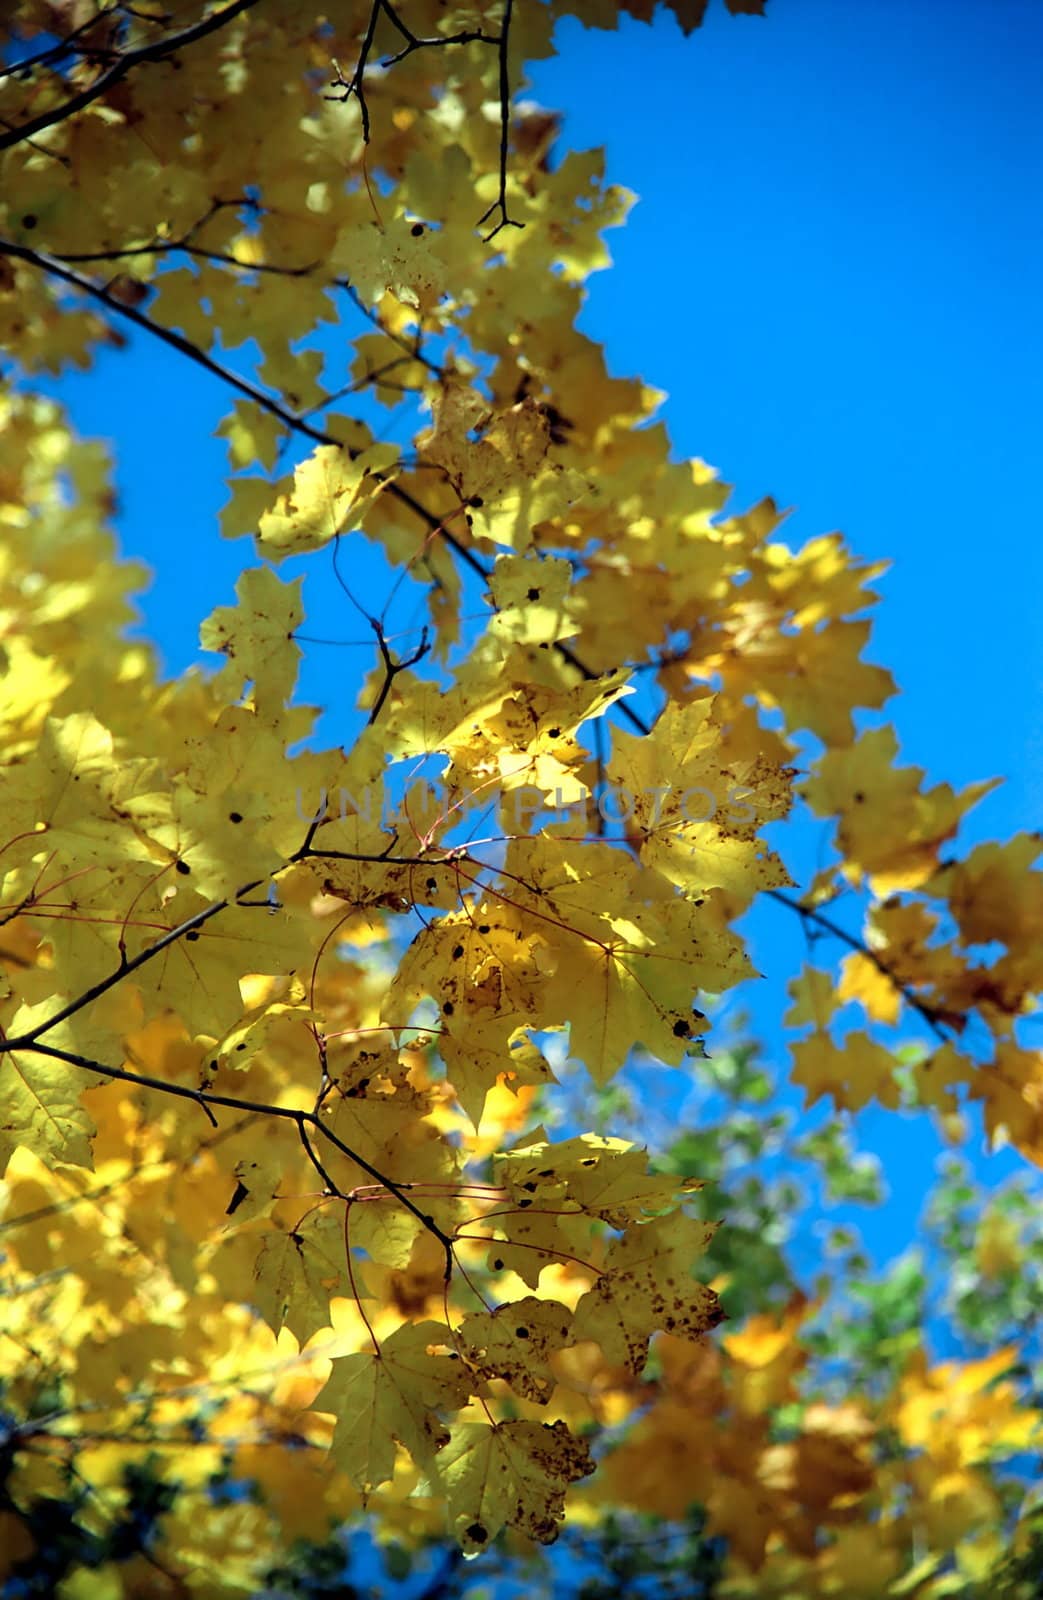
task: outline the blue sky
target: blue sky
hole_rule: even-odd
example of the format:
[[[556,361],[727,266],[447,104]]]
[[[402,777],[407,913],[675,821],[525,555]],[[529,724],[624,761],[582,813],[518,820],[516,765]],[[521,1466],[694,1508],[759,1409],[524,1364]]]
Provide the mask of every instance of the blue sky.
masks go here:
[[[834,0],[771,0],[768,19],[718,16],[686,42],[670,17],[596,34],[563,24],[560,56],[533,71],[533,94],[566,114],[564,141],[571,146],[607,145],[609,177],[640,195],[626,228],[608,235],[615,268],[593,278],[581,327],[606,344],[610,369],[669,391],[663,413],[679,455],[699,455],[719,469],[741,508],[769,493],[794,513],[781,534],[792,543],[839,528],[864,558],[890,558],[871,657],[893,670],[903,693],[889,707],[905,759],[956,785],[1000,773],[1009,781],[974,813],[964,837],[971,842],[1041,825],[1043,738],[1038,715],[1043,649],[1036,619],[1042,580],[1036,475],[1043,402],[1043,316],[1040,287],[1043,121],[1037,109],[1043,14],[1035,0],[929,0],[837,6]],[[135,335],[128,351],[104,353],[94,374],[56,385],[82,431],[118,439],[119,532],[125,553],[144,557],[156,571],[143,611],[170,671],[193,659],[199,620],[229,599],[237,571],[255,560],[249,545],[218,540],[215,520],[224,500],[225,445],[211,433],[232,399],[210,378]],[[881,1258],[909,1241],[937,1145],[923,1120],[868,1113],[861,1131],[888,1168],[893,1200],[869,1236]],[[777,1019],[804,952],[796,920],[768,907],[754,919],[755,958],[767,977],[753,1017],[777,1065],[786,1063]],[[306,698],[347,705],[367,652],[329,650],[308,670]],[[363,637],[323,572],[309,631]],[[1018,1165],[1010,1156],[985,1160],[977,1139],[978,1168],[991,1180]],[[790,860],[812,851],[817,837],[805,832]]]
[[[787,534],[797,541],[839,527],[864,557],[892,559],[876,627],[875,657],[896,672],[903,698],[892,705],[906,755],[954,783],[1003,772],[1009,784],[982,812],[994,829],[1038,825],[1043,801],[1043,731],[1039,723],[1043,633],[1036,623],[1042,564],[1036,475],[1043,413],[1043,119],[1039,111],[1043,11],[1034,0],[837,6],[832,0],[770,0],[767,18],[732,18],[714,8],[704,28],[687,41],[664,15],[653,28],[624,22],[620,35],[561,28],[562,55],[534,75],[539,99],[568,107],[565,137],[579,145],[605,144],[610,176],[641,196],[626,228],[608,235],[615,269],[592,278],[583,328],[606,344],[614,372],[638,372],[670,394],[663,412],[680,455],[699,454],[718,468],[743,506],[767,494],[794,510]]]
[[[1043,301],[1039,263],[1043,241],[1043,119],[1038,111],[1043,12],[1032,0],[842,6],[824,0],[771,0],[766,18],[729,18],[720,7],[689,41],[665,15],[652,28],[625,21],[618,35],[561,27],[559,56],[532,75],[539,100],[568,108],[564,136],[576,145],[605,144],[609,176],[640,195],[626,227],[608,235],[614,269],[594,276],[580,327],[605,344],[613,373],[638,373],[670,395],[662,411],[679,456],[702,455],[734,486],[737,508],[769,494],[794,513],[779,535],[794,544],[838,528],[864,558],[889,558],[870,657],[893,670],[902,693],[885,710],[899,732],[902,759],[956,785],[1001,773],[1007,781],[969,818],[960,842],[1003,836],[1043,824],[1043,643],[1037,477],[1043,409]],[[859,1119],[860,1138],[882,1158],[892,1201],[866,1233],[878,1259],[911,1241],[938,1145],[924,1119],[870,1111]],[[781,983],[799,964],[801,934],[776,907],[750,919],[756,959],[768,980],[751,1000],[754,1022],[778,1063]],[[977,1171],[990,1184],[1022,1164],[1009,1153],[986,1158],[979,1133],[971,1145]],[[810,828],[789,860],[812,854]]]

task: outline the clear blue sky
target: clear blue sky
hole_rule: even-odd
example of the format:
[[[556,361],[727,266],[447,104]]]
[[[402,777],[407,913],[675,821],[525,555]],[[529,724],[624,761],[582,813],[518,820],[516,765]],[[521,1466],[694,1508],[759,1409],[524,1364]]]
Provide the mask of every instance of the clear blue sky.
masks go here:
[[[566,138],[579,145],[606,144],[609,174],[641,197],[626,228],[608,234],[615,269],[592,278],[584,330],[606,343],[613,371],[639,373],[670,393],[664,413],[678,452],[710,460],[746,505],[766,493],[795,510],[787,531],[797,540],[840,527],[863,556],[893,560],[877,625],[875,656],[895,670],[903,697],[892,705],[905,751],[935,777],[960,782],[1002,771],[1010,780],[987,814],[994,829],[1043,821],[1043,730],[1038,717],[1043,666],[1038,478],[1043,409],[1043,8],[1034,0],[870,0],[838,7],[833,0],[769,0],[767,18],[731,18],[716,6],[703,29],[687,41],[664,15],[653,28],[625,22],[620,35],[561,28],[561,57],[537,69],[538,98],[567,108]]]
[[[734,486],[740,508],[768,493],[794,513],[780,535],[794,543],[839,528],[864,558],[889,558],[870,656],[893,670],[902,692],[885,710],[898,729],[903,759],[957,785],[996,774],[1008,780],[968,821],[961,843],[1043,826],[1043,630],[1039,622],[1043,589],[1038,480],[1043,412],[1043,113],[1043,9],[1033,0],[873,0],[838,7],[834,0],[769,0],[767,18],[731,18],[715,7],[702,30],[685,42],[672,19],[622,24],[621,36],[562,27],[559,56],[533,74],[538,99],[567,108],[566,138],[577,145],[605,144],[609,176],[640,195],[626,227],[607,236],[615,267],[594,277],[581,327],[606,344],[613,372],[638,373],[670,394],[662,413],[679,455],[702,455]],[[880,1258],[910,1242],[938,1146],[923,1119],[870,1111],[860,1118],[860,1136],[883,1159],[892,1201],[867,1234]],[[800,934],[775,907],[751,918],[756,960],[769,979],[752,1001],[754,1020],[777,1061],[782,983],[799,962]],[[1022,1164],[1015,1156],[984,1157],[978,1136],[976,1167],[991,1182]]]
[[[535,97],[566,112],[565,143],[607,146],[609,176],[641,196],[626,228],[608,235],[615,267],[594,277],[581,326],[607,345],[610,368],[669,391],[663,413],[679,455],[700,455],[718,468],[742,507],[769,493],[795,513],[782,535],[794,543],[839,527],[864,558],[890,558],[871,656],[894,671],[903,694],[889,706],[905,759],[954,784],[1003,773],[1009,781],[973,815],[967,841],[1040,826],[1043,794],[1038,458],[1043,409],[1041,258],[1043,8],[1034,0],[861,0],[770,0],[766,20],[716,14],[687,42],[669,17],[591,35],[568,23],[560,29],[561,55],[535,69]],[[143,609],[171,671],[193,658],[199,619],[230,598],[235,575],[255,559],[248,545],[217,540],[226,448],[211,432],[231,401],[214,381],[135,335],[128,352],[104,354],[94,375],[57,385],[83,432],[118,437],[119,530],[125,552],[146,558],[157,574]],[[909,1241],[936,1146],[923,1121],[867,1114],[863,1139],[879,1149],[892,1183],[892,1202],[870,1236],[881,1257]],[[768,977],[753,1014],[776,1062],[785,1062],[778,1025],[785,982],[803,958],[798,927],[768,908],[754,919],[755,959]],[[348,705],[361,655],[331,650],[307,672],[306,698]],[[311,631],[360,636],[328,581]],[[979,1158],[980,1170],[996,1177],[1017,1163]],[[813,847],[808,834],[790,860]]]

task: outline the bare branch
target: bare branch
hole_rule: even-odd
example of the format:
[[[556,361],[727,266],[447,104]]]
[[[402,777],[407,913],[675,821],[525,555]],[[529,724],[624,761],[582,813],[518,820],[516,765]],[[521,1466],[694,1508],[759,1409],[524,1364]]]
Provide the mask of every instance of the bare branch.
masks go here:
[[[433,1217],[421,1209],[408,1194],[407,1187],[390,1178],[342,1140],[314,1113],[216,1093],[212,1091],[174,1083],[123,1068],[112,1067],[75,1053],[35,1041],[23,1047],[107,1078],[192,1101],[205,1111],[216,1127],[213,1108],[219,1107],[293,1122],[305,1143],[308,1128],[324,1139],[343,1156],[360,1168],[391,1194],[439,1241],[446,1253],[446,1282],[451,1274],[454,1241],[438,1225]]]
[[[513,0],[505,0],[504,18],[498,41],[499,73],[500,124],[499,183],[497,199],[478,220],[479,227],[498,211],[500,219],[485,238],[486,243],[490,242],[502,228],[509,226],[521,229],[526,225],[511,218],[508,213],[506,194],[510,120],[509,37]]]
[[[146,331],[226,383],[267,412],[275,416],[287,427],[321,444],[339,444],[332,436],[313,427],[257,386],[212,359],[206,352],[179,333],[156,322],[135,307],[118,299],[105,288],[67,266],[56,257],[10,240],[0,239],[0,255],[22,260],[64,282],[105,306],[109,310]]]
[[[364,78],[380,17],[383,13],[406,42],[403,49],[382,61],[381,66],[388,69],[417,50],[477,42],[492,44],[500,43],[497,35],[490,36],[479,30],[463,30],[451,35],[440,35],[419,39],[403,22],[389,0],[373,0],[358,60],[350,77],[345,77],[337,61],[332,62],[334,70],[333,88],[336,92],[324,95],[326,100],[344,104],[354,95],[360,108],[364,144],[370,143],[370,121],[368,105],[365,97]]]
[[[486,34],[481,30],[463,30],[451,35],[438,35],[426,38],[417,37],[404,23],[388,0],[380,0],[381,8],[396,29],[406,41],[405,47],[394,55],[384,59],[381,64],[385,68],[389,68],[419,49],[471,43],[499,44],[499,36]]]
[[[307,1128],[302,1122],[298,1122],[297,1129],[301,1143],[309,1160],[323,1183],[324,1187],[328,1194],[346,1201],[349,1197],[337,1186],[324,1167],[313,1146],[307,1132]]]
[[[14,146],[59,123],[104,95],[140,64],[159,61],[217,31],[236,16],[256,5],[259,0],[231,0],[228,5],[180,32],[131,49],[118,56],[109,69],[87,87],[63,102],[0,135],[0,151]]]
[[[371,10],[358,61],[350,79],[345,79],[336,60],[332,61],[335,73],[334,88],[342,90],[341,94],[327,94],[324,98],[345,104],[353,93],[357,97],[360,110],[364,143],[368,144],[370,139],[370,124],[368,108],[364,92],[364,74],[381,10],[381,0],[374,0]]]
[[[867,958],[892,985],[906,1003],[920,1016],[935,1035],[943,1042],[948,1040],[946,1029],[958,1034],[963,1024],[964,1018],[931,1006],[919,997],[911,987],[897,978],[887,964],[867,942],[852,934],[817,908],[792,898],[779,889],[768,889],[766,894],[777,903],[796,913],[806,926],[810,924],[844,944],[853,951]]]
[[[384,679],[369,716],[367,725],[372,726],[378,718],[396,677],[419,661],[429,650],[428,633],[426,627],[422,630],[421,641],[414,651],[406,658],[395,662],[392,656],[381,624],[376,618],[369,618],[370,622],[375,632],[385,671]]]

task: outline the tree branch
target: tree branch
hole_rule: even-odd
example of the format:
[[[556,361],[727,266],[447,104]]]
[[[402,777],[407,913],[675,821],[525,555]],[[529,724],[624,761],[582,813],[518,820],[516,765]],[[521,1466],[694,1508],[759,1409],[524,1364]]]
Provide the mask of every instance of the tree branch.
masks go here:
[[[87,18],[56,43],[41,50],[36,55],[24,58],[0,71],[0,82],[13,77],[25,81],[36,68],[52,66],[68,56],[91,53],[91,47],[78,44],[79,38],[100,22],[111,19],[116,14],[99,12]]]
[[[0,1055],[22,1048],[35,1047],[41,1035],[73,1016],[176,943],[231,906],[248,904],[243,897],[272,880],[289,867],[309,859],[341,859],[383,865],[398,865],[431,867],[438,863],[425,856],[390,856],[395,840],[390,841],[387,851],[377,854],[313,849],[313,841],[323,818],[318,816],[310,823],[305,840],[300,847],[265,878],[258,878],[240,886],[233,895],[212,902],[162,935],[157,940],[130,959],[123,958],[114,970],[82,992],[76,998],[30,1031],[13,1039],[0,1037]],[[248,903],[267,909],[267,900]],[[458,852],[450,852],[453,863],[459,860]]]
[[[463,30],[451,35],[438,35],[427,38],[417,37],[403,22],[389,0],[373,0],[357,63],[349,78],[345,78],[337,61],[332,62],[334,70],[333,89],[339,92],[325,94],[326,100],[344,104],[354,95],[359,104],[364,144],[370,143],[370,117],[364,89],[364,78],[380,17],[383,13],[407,43],[402,50],[382,61],[381,66],[388,69],[418,49],[442,47],[475,42],[499,44],[498,36],[490,36],[479,30]],[[506,0],[509,14],[511,0]]]
[[[0,1054],[23,1048],[34,1047],[41,1035],[76,1014],[179,940],[197,929],[239,899],[239,895],[246,894],[268,880],[258,879],[241,888],[234,897],[213,902],[163,935],[133,958],[122,960],[115,970],[96,982],[52,1016],[46,1019],[28,1033],[12,1039],[0,1039]]]
[[[315,428],[254,384],[217,362],[198,346],[181,334],[156,322],[135,307],[118,299],[108,290],[47,253],[6,239],[0,239],[0,255],[23,261],[71,286],[166,344],[228,385],[292,429],[319,444],[340,444],[330,435]]]
[[[25,122],[0,134],[0,152],[32,138],[45,129],[58,124],[104,95],[140,64],[159,61],[217,31],[236,16],[256,5],[259,0],[231,0],[228,5],[178,33],[126,51],[93,83],[61,103]]]
[[[508,226],[521,229],[526,225],[511,218],[508,213],[506,196],[510,119],[509,34],[512,15],[513,0],[505,0],[504,17],[498,41],[500,118],[499,181],[497,198],[478,220],[479,227],[498,210],[501,218],[485,237],[484,242],[489,243],[501,229]]]
[[[292,1122],[297,1128],[303,1144],[308,1149],[307,1130],[311,1129],[347,1159],[363,1170],[392,1195],[440,1242],[446,1254],[446,1282],[452,1274],[453,1240],[439,1227],[434,1218],[414,1202],[403,1185],[390,1178],[342,1140],[313,1113],[173,1083],[147,1075],[109,1066],[78,1054],[38,1042],[33,1042],[22,1047],[113,1080],[192,1101],[207,1113],[213,1125],[217,1125],[212,1108],[219,1107]],[[316,1162],[317,1168],[325,1183],[329,1181],[321,1166]]]
[[[408,657],[397,661],[393,659],[381,623],[375,618],[368,619],[374,630],[384,666],[385,676],[368,718],[368,725],[372,726],[378,718],[396,677],[415,664],[427,653],[429,646],[427,628],[423,629],[420,643]]]
[[[806,926],[810,923],[870,961],[876,968],[894,987],[908,1005],[919,1014],[931,1030],[941,1041],[946,1042],[949,1036],[945,1029],[958,1032],[964,1019],[953,1016],[935,1008],[919,998],[909,985],[898,979],[885,962],[869,944],[849,932],[817,908],[794,899],[778,889],[767,889],[767,896],[798,915]]]
[[[245,262],[227,253],[189,244],[186,239],[173,241],[158,241],[130,248],[60,255],[60,260],[66,263],[87,264],[105,262],[111,263],[148,255],[167,255],[181,252],[193,258],[230,266],[244,272],[252,272],[288,277],[303,277],[314,271],[319,263],[313,262],[294,267],[262,262]]]
[[[337,446],[353,460],[361,453],[316,427],[253,384],[224,367],[182,335],[153,321],[140,311],[115,299],[103,288],[44,252],[6,240],[0,240],[0,254],[20,259],[74,287],[178,351],[278,419],[287,428],[317,443]],[[945,1027],[956,1030],[956,1022],[931,1008],[894,975],[876,952],[823,914],[775,890],[767,890],[769,896],[807,922],[812,922],[868,958],[940,1038],[946,1038]],[[458,558],[487,585],[491,571],[476,553],[445,526],[445,522],[393,479],[384,478],[385,492],[416,515],[430,533],[439,535]],[[565,641],[554,641],[555,652],[588,682],[599,677]],[[623,701],[616,706],[621,716],[640,734],[648,736],[652,725]],[[188,929],[190,924],[159,941],[162,946]],[[119,972],[104,984],[107,989],[124,974]],[[391,687],[386,677],[380,705]],[[68,1011],[52,1020],[48,1027],[72,1013]],[[382,651],[386,672],[389,657]],[[158,953],[159,945],[151,947],[151,953]],[[400,670],[409,663],[402,663],[394,669]]]

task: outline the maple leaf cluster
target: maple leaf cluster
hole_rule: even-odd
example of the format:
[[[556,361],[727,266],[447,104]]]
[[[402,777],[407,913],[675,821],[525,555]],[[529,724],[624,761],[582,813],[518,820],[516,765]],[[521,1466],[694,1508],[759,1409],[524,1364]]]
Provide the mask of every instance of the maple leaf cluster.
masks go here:
[[[737,922],[760,896],[840,946],[843,964],[795,980],[793,1081],[838,1108],[928,1106],[950,1133],[968,1101],[1037,1165],[1043,1157],[1043,1064],[1016,1031],[1043,979],[1043,891],[1035,837],[951,853],[961,818],[991,787],[925,789],[886,724],[856,735],[855,712],[879,712],[895,685],[864,657],[876,574],[834,533],[791,551],[770,500],[739,515],[705,463],[672,461],[655,390],[607,374],[602,349],[575,328],[586,276],[609,262],[602,235],[629,207],[593,151],[549,161],[556,120],[519,103],[520,63],[550,53],[555,15],[614,26],[613,4],[310,7],[293,0],[181,6],[23,0],[11,10],[0,98],[0,329],[20,380],[0,398],[0,1114],[3,1428],[14,1459],[0,1513],[10,1572],[40,1559],[29,1509],[75,1473],[99,1538],[146,1462],[179,1487],[154,1548],[105,1569],[114,1594],[250,1591],[283,1550],[369,1509],[407,1540],[448,1533],[474,1555],[502,1534],[549,1544],[571,1505],[592,1517],[607,1499],[669,1517],[698,1501],[734,1551],[736,1577],[823,1595],[896,1580],[925,1523],[934,1549],[949,1553],[1000,1516],[986,1462],[1038,1440],[1038,1414],[995,1380],[1012,1364],[909,1372],[882,1403],[809,1404],[792,1439],[772,1438],[773,1411],[796,1400],[803,1307],[715,1336],[722,1302],[699,1268],[719,1226],[694,1211],[700,1176],[670,1177],[633,1141],[543,1125],[557,1079],[609,1084],[636,1052],[698,1075],[713,997],[757,976]],[[143,573],[116,555],[108,464],[32,386],[33,375],[83,367],[130,328],[207,370],[235,401],[218,427],[230,454],[223,536],[253,538],[258,558],[199,632],[213,666],[167,680],[150,648],[126,636]],[[296,686],[307,644],[303,580],[278,575],[283,560],[328,557],[374,641],[352,738],[328,746]],[[353,540],[371,541],[428,612],[403,652],[343,577]],[[832,827],[836,862],[801,890],[771,840],[799,794]],[[323,329],[361,318],[340,384]],[[903,1077],[892,1043],[910,1025],[928,1046]],[[409,444],[380,438],[387,412],[407,400]],[[882,1442],[895,1432],[920,1465],[886,1468]],[[415,779],[435,763],[438,788],[418,797]],[[480,804],[485,837],[459,822]],[[253,339],[260,361],[226,362]],[[675,8],[690,29],[705,6]]]

